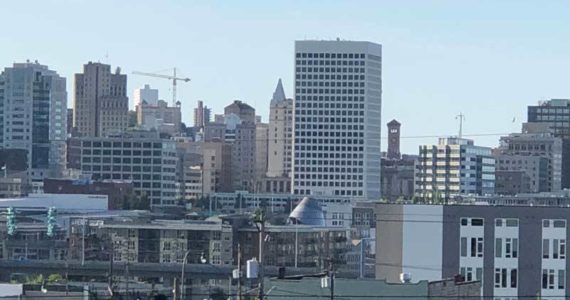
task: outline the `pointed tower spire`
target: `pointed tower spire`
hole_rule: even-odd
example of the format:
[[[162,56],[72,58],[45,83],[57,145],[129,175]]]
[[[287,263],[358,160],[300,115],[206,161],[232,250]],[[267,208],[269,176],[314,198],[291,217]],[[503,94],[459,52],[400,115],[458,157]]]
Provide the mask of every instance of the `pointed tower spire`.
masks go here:
[[[286,98],[282,84],[281,78],[279,78],[278,83],[274,92],[273,95],[271,102],[271,105],[273,105],[277,103],[285,100]]]

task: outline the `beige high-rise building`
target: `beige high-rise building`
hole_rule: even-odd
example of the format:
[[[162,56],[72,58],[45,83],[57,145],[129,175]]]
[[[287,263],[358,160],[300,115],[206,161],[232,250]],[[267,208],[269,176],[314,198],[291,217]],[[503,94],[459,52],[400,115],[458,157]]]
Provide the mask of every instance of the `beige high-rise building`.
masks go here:
[[[136,106],[137,120],[137,124],[142,128],[146,130],[156,130],[161,133],[167,133],[173,135],[180,132],[181,122],[181,108],[179,103],[174,107],[169,107],[167,102],[159,99],[155,105],[142,103]]]
[[[270,105],[270,115],[268,137],[268,164],[267,177],[290,177],[291,169],[293,119],[293,99],[286,98],[280,78],[272,98]]]
[[[255,155],[256,181],[257,181],[266,176],[268,164],[268,134],[269,126],[267,123],[257,122],[256,125],[256,157]]]
[[[204,128],[204,139],[206,142],[213,141],[221,141],[231,145],[232,149],[231,168],[232,190],[246,190],[253,191],[254,182],[256,181],[255,174],[256,140],[255,109],[242,101],[236,100],[233,103],[225,107],[223,116],[216,117],[216,121],[208,124]]]
[[[176,140],[179,166],[177,175],[180,183],[183,199],[188,200],[199,199],[203,193],[205,195],[218,192],[227,192],[231,191],[231,145],[221,142],[196,142],[190,141],[186,138],[178,137]]]
[[[197,107],[194,110],[194,127],[197,128],[202,128],[207,124],[210,122],[211,109],[206,106],[203,105],[203,101],[199,99]]]
[[[74,120],[74,125],[79,135],[89,137],[103,137],[113,134],[119,133],[127,128],[128,124],[128,97],[126,96],[127,78],[125,74],[120,74],[120,68],[116,69],[115,73],[111,73],[111,66],[106,64],[89,62],[83,66],[83,73],[75,74]]]

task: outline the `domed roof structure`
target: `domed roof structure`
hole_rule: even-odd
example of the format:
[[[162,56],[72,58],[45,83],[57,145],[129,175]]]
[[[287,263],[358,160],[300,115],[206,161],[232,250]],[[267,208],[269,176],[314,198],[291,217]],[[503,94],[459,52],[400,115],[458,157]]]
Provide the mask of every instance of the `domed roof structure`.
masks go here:
[[[313,226],[325,226],[325,218],[324,213],[320,205],[317,200],[305,196],[302,200],[291,213],[288,218],[288,224],[312,225]]]

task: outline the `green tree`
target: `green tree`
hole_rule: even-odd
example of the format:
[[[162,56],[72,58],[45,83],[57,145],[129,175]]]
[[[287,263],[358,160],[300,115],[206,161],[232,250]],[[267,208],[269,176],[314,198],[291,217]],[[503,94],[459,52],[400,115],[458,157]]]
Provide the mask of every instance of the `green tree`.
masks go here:
[[[224,292],[221,288],[215,288],[211,291],[210,295],[210,299],[215,300],[226,300],[228,296]]]
[[[149,210],[150,208],[150,203],[147,195],[145,194],[138,196],[133,193],[130,194],[126,195],[125,195],[122,202],[121,208],[124,210]]]
[[[63,277],[59,274],[50,274],[47,279],[47,283],[51,284],[58,283],[63,281]]]

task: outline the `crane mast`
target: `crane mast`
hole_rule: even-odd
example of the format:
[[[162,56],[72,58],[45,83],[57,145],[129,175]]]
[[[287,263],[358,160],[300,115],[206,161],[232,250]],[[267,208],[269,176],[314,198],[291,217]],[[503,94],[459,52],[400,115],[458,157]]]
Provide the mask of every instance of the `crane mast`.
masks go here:
[[[189,82],[192,79],[188,78],[183,78],[177,77],[176,70],[176,68],[173,68],[173,74],[172,76],[168,75],[158,74],[145,72],[133,71],[132,74],[145,76],[159,78],[167,79],[172,80],[172,106],[175,107],[177,102],[177,91],[176,93],[177,85],[177,81]]]

